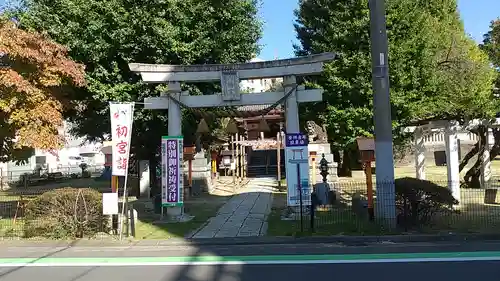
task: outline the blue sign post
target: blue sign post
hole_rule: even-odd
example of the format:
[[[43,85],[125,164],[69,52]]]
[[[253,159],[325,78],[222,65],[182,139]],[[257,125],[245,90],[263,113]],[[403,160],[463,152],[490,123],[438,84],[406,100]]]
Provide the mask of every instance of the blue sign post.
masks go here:
[[[308,141],[307,135],[300,133],[294,133],[290,134],[286,134],[285,147],[285,155],[287,168],[286,169],[287,191],[287,206],[302,206],[304,205],[309,206],[311,203],[311,195],[309,183],[309,164]]]
[[[285,151],[286,163],[287,167],[286,171],[287,179],[287,188],[288,206],[295,206],[299,205],[300,213],[300,220],[301,232],[303,232],[303,207],[305,203],[307,207],[311,205],[311,191],[309,185],[309,164],[308,141],[307,135],[300,133],[286,134]]]

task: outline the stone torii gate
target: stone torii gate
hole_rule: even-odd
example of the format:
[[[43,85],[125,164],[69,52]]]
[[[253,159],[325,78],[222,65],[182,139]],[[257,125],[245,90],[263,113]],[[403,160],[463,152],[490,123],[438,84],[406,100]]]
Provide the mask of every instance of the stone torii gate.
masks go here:
[[[460,180],[460,170],[459,172],[460,158],[458,153],[459,147],[459,143],[457,133],[462,132],[469,132],[471,128],[481,125],[487,126],[486,137],[486,141],[485,146],[488,148],[484,151],[483,158],[481,165],[481,172],[480,181],[482,188],[488,188],[491,175],[491,161],[489,153],[490,147],[490,128],[496,127],[500,127],[500,118],[496,118],[495,122],[491,123],[481,120],[473,120],[464,125],[460,126],[457,121],[441,120],[430,121],[424,124],[417,126],[414,132],[415,160],[416,178],[421,179],[426,179],[425,168],[425,155],[426,149],[424,143],[424,137],[434,134],[433,130],[437,130],[444,133],[447,173],[448,187],[456,199],[461,203]]]
[[[146,109],[168,109],[168,133],[172,136],[182,136],[181,123],[181,111],[180,104],[193,108],[199,108],[233,106],[263,105],[276,103],[285,97],[285,93],[289,93],[285,103],[286,129],[288,133],[300,133],[298,103],[322,101],[323,89],[311,89],[307,90],[303,87],[297,87],[296,76],[304,76],[317,75],[322,72],[324,63],[335,59],[335,53],[324,53],[309,56],[287,59],[247,63],[231,64],[183,65],[170,65],[129,63],[130,70],[141,75],[143,81],[147,83],[168,83],[168,90],[159,97],[146,98],[144,101]],[[249,93],[241,94],[239,84],[241,80],[272,78],[284,77],[284,92]],[[181,91],[181,82],[215,82],[220,80],[222,88],[222,93],[209,95],[193,96]],[[180,215],[182,210],[178,207],[178,210],[169,210],[169,214]]]
[[[435,120],[419,126],[414,130],[415,160],[416,178],[424,180],[426,179],[425,170],[425,155],[426,149],[424,145],[425,136],[433,134],[432,129],[440,129],[444,131],[445,144],[447,175],[447,185],[455,199],[461,202],[459,165],[460,161],[458,152],[459,148],[457,133],[460,129],[457,121]]]

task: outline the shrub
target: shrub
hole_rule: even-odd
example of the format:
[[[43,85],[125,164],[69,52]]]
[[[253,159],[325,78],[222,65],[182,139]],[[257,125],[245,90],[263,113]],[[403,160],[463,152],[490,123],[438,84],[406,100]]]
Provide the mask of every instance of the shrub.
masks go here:
[[[404,178],[396,179],[395,183],[396,199],[396,203],[398,210],[398,224],[403,225],[406,227],[421,226],[431,223],[436,214],[453,211],[453,206],[459,203],[453,196],[448,188],[441,186],[429,181],[406,177]]]
[[[25,211],[25,236],[30,237],[42,237],[58,239],[65,238],[75,238],[90,237],[96,234],[107,230],[107,218],[102,213],[102,196],[97,190],[89,189],[64,188],[46,192],[36,198],[27,204]]]

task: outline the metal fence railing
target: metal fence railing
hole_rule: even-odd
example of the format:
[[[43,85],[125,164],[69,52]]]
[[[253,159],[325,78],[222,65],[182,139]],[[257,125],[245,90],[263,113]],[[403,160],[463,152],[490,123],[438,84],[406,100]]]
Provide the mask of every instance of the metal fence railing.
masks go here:
[[[287,195],[275,193],[268,221],[269,229],[288,235],[371,235],[423,233],[427,234],[444,233],[461,233],[500,234],[500,199],[498,193],[500,183],[495,178],[481,188],[466,188],[457,183],[453,183],[454,193],[448,187],[448,182],[432,182],[413,179],[400,179],[390,183],[374,183],[371,197],[365,182],[341,182],[326,186],[316,184],[310,199],[308,194],[304,195],[302,209],[298,206],[286,207]],[[102,192],[109,192],[109,181],[96,181],[90,189],[88,182],[78,183],[87,179],[77,179],[72,183],[56,185],[44,185],[24,187],[12,187],[0,192],[0,238],[10,237],[43,238],[94,237],[100,233],[111,234],[112,224],[109,218],[102,215]],[[138,182],[131,180],[127,190],[133,191]],[[280,194],[283,195],[283,205],[277,206]],[[276,228],[287,228],[283,232]],[[74,188],[59,189],[66,186]],[[373,208],[374,216],[370,215]]]
[[[92,166],[88,165],[84,170],[78,166],[62,166],[48,170],[44,169],[33,170],[23,169],[16,170],[16,169],[9,170],[0,169],[0,187],[9,186],[31,186],[77,178],[91,178],[98,177],[103,173],[104,167],[102,166]]]
[[[366,182],[348,182],[336,183],[333,189],[314,190],[310,206],[302,205],[302,216],[300,216],[300,207],[287,207],[288,216],[291,220],[289,233],[308,235],[376,235],[406,233],[423,233],[427,234],[436,233],[500,233],[500,199],[498,195],[500,184],[497,180],[492,180],[482,188],[460,188],[460,183],[454,184],[456,191],[452,193],[448,187],[448,182],[430,182],[413,179],[407,179],[385,184],[373,185],[373,196],[368,196]],[[393,186],[396,192],[390,192]]]
[[[0,238],[13,237],[30,238],[30,237],[57,238],[65,239],[69,238],[90,237],[102,232],[109,233],[110,228],[109,217],[102,215],[102,197],[100,188],[68,188],[60,189],[48,186],[40,186],[25,188],[12,188],[0,192]]]
[[[29,185],[19,184],[15,181],[5,184],[0,191],[0,238],[46,238],[57,239],[80,238],[97,238],[103,235],[107,237],[117,235],[118,216],[111,217],[103,215],[102,193],[111,193],[111,180],[97,178],[102,172],[96,167],[87,167],[90,177],[81,177],[75,178],[65,173],[62,178],[53,179],[43,177],[37,181],[31,181]],[[131,200],[136,197],[139,191],[139,180],[136,175],[130,174],[127,183],[127,194]],[[119,201],[123,203],[124,182],[121,178],[118,189]],[[123,223],[127,226],[125,234],[129,235],[128,220]],[[119,207],[121,213],[122,204],[120,202]]]

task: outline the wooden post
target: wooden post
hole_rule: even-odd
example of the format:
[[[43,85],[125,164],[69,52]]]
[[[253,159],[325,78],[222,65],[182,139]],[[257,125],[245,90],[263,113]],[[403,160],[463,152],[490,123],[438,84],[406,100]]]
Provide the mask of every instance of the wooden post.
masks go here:
[[[4,186],[4,181],[3,172],[3,168],[0,168],[0,190],[3,190]]]
[[[365,161],[365,170],[367,189],[368,210],[369,219],[372,220],[374,219],[374,215],[373,194],[373,189],[372,176],[372,172],[371,161]]]
[[[364,169],[366,177],[367,191],[368,209],[369,219],[374,221],[374,205],[373,190],[372,175],[372,171],[371,162],[375,160],[375,142],[373,138],[359,137],[361,138],[357,138],[357,143],[361,158],[364,165]],[[389,210],[382,210],[382,213],[387,213]]]
[[[111,188],[113,193],[117,193],[118,192],[118,188],[119,180],[118,176],[111,176]],[[115,215],[111,215],[111,224],[113,232],[117,232],[118,230],[118,223],[119,219],[117,214]]]
[[[239,146],[239,133],[236,133],[235,138],[235,160],[234,158],[235,166],[235,171],[234,171],[238,180],[240,179],[239,166],[239,155],[240,151]]]
[[[112,176],[111,179],[111,186],[112,192],[117,192],[118,190],[118,176]]]
[[[217,171],[216,166],[216,162],[217,160],[212,159],[212,177],[215,178],[216,176]]]
[[[192,159],[193,159],[192,155],[189,155],[188,166],[188,177],[189,193],[187,194],[191,195],[192,193],[192,185],[193,187],[192,180]]]
[[[212,179],[215,179],[217,174],[217,159],[218,153],[215,151],[211,151],[211,169]]]
[[[311,176],[312,180],[312,184],[315,185],[317,183],[316,178],[316,153],[315,151],[311,151],[310,153],[311,159],[312,174]]]
[[[248,173],[247,168],[247,153],[246,148],[247,150],[247,145],[243,145],[242,158],[242,170],[243,178],[246,178]],[[242,137],[242,141],[248,140],[248,124],[246,120],[244,120],[243,123],[243,127],[245,132],[243,136]]]
[[[244,147],[242,143],[243,139],[243,135],[240,135],[239,138],[239,147],[238,164],[239,162],[238,171],[240,176],[240,180],[242,181],[244,177],[243,172],[243,155]]]
[[[231,156],[232,154],[231,160],[231,164],[230,168],[233,180],[233,184],[234,183],[236,182],[235,177],[235,170],[232,169],[233,165],[234,162],[235,164],[235,154],[234,139],[235,139],[233,135],[231,135],[231,146],[230,144],[231,150]]]
[[[281,129],[277,134],[277,173],[278,187],[281,191],[281,164],[280,166],[281,160]]]
[[[266,177],[269,173],[269,168],[270,160],[267,154],[266,153],[265,159],[266,157],[266,166],[265,171]]]
[[[244,180],[245,179],[247,175],[246,174],[246,166],[245,168],[246,162],[246,149],[247,149],[246,145],[242,145],[241,148],[241,176]],[[245,139],[245,137],[243,136],[241,136],[241,140],[244,141]]]
[[[183,163],[187,162],[188,171],[187,176],[188,180],[187,181],[187,185],[188,185],[186,189],[184,189],[184,194],[187,198],[192,195],[192,189],[193,185],[192,182],[192,172],[193,174],[192,167],[192,162],[194,158],[195,150],[196,150],[194,146],[185,146],[183,150]]]

